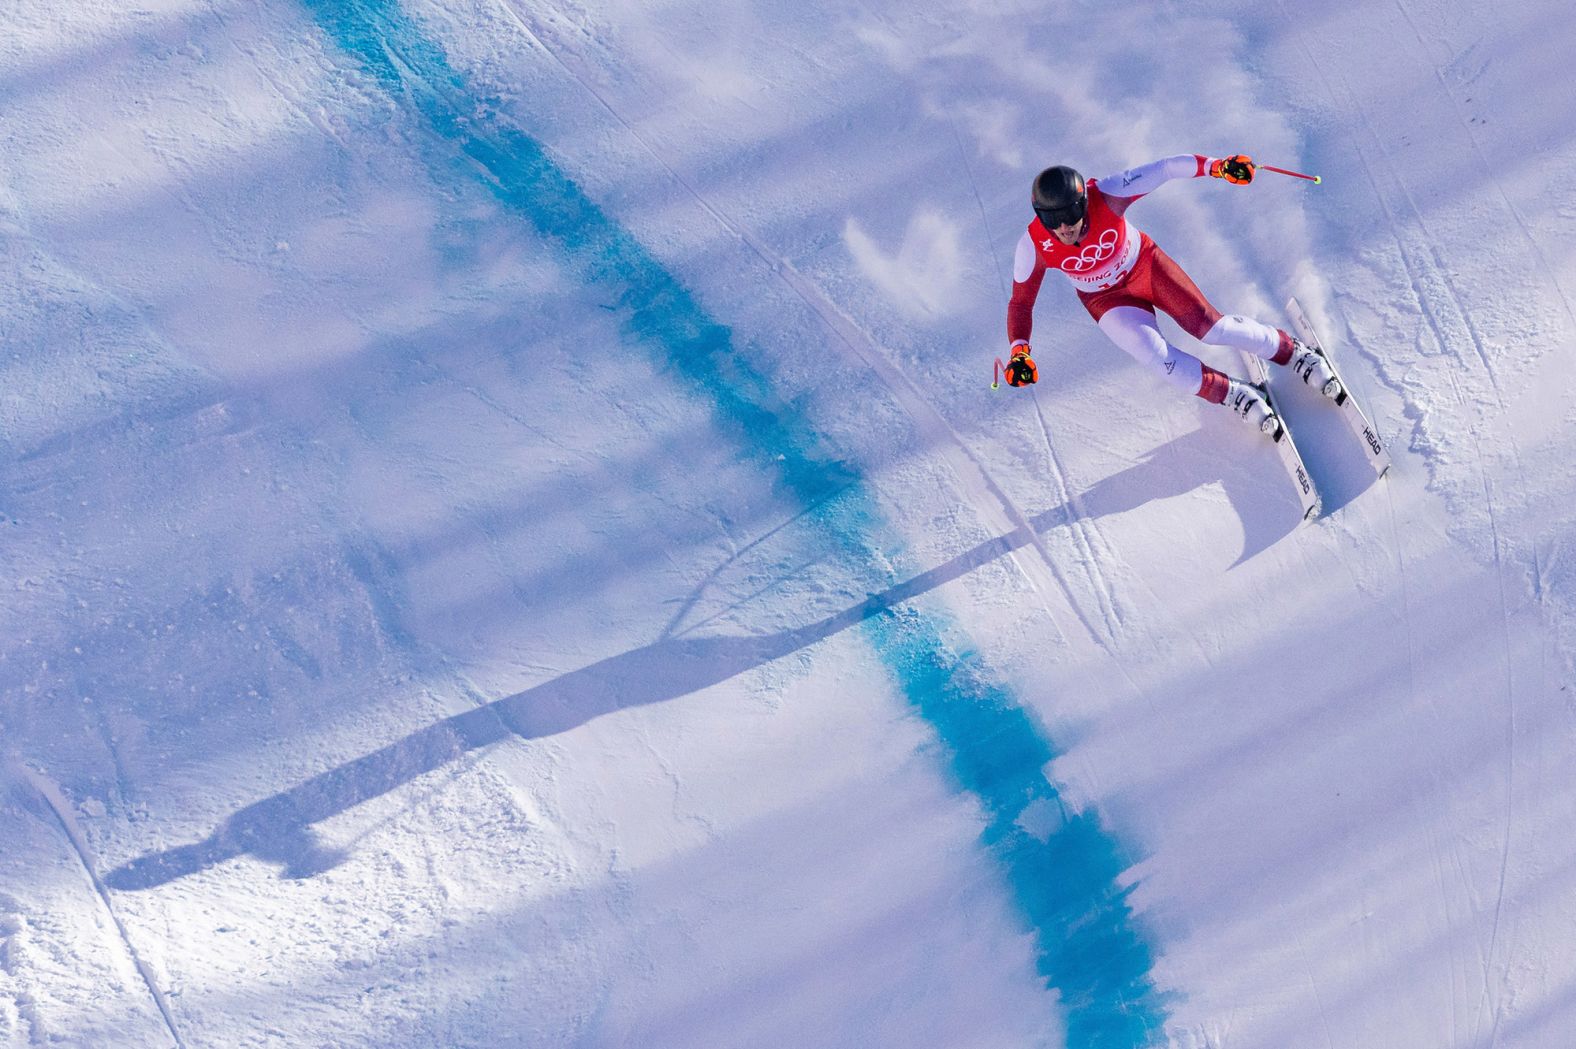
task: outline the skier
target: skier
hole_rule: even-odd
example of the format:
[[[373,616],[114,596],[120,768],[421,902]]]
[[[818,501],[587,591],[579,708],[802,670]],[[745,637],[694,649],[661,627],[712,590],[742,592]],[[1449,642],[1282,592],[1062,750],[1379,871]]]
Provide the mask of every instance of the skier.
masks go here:
[[[1250,157],[1241,155],[1219,158],[1187,153],[1159,160],[1106,178],[1086,180],[1071,167],[1055,166],[1042,171],[1033,182],[1031,200],[1036,216],[1020,239],[1015,256],[1013,289],[1006,316],[1009,342],[1008,384],[1019,387],[1037,382],[1037,367],[1031,355],[1032,310],[1047,268],[1061,270],[1075,286],[1079,299],[1110,340],[1179,388],[1227,408],[1273,437],[1281,426],[1258,385],[1226,375],[1169,343],[1159,331],[1154,310],[1164,310],[1188,333],[1205,344],[1234,347],[1281,365],[1290,365],[1303,380],[1334,400],[1342,390],[1323,354],[1282,330],[1242,316],[1223,316],[1172,259],[1124,216],[1134,202],[1172,179],[1211,176],[1239,185],[1251,183],[1256,169]]]

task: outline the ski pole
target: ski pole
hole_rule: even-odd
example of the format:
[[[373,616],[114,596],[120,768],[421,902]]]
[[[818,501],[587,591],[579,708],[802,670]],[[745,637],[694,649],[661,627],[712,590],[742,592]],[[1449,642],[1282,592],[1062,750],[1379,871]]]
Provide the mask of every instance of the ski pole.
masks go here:
[[[999,389],[999,380],[1003,365],[999,357],[995,358],[995,369],[991,386],[992,389]]]
[[[1259,164],[1256,166],[1260,169],[1310,181],[1316,184],[1321,184],[1322,180],[1320,176],[1306,174],[1277,167],[1264,164]]]

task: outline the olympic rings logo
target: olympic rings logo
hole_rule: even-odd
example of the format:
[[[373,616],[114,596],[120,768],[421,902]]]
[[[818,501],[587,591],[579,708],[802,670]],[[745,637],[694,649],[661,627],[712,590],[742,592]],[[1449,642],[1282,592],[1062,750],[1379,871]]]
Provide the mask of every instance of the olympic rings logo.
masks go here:
[[[1085,247],[1079,255],[1065,259],[1059,268],[1070,273],[1083,273],[1095,268],[1106,261],[1115,252],[1120,236],[1116,229],[1107,229],[1100,237],[1097,243]]]

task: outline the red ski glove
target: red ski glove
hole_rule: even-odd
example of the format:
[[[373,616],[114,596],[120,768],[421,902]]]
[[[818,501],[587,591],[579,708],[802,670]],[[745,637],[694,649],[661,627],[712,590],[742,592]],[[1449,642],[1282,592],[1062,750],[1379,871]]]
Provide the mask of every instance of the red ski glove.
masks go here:
[[[1037,383],[1037,367],[1030,355],[1030,348],[1025,344],[1015,350],[1006,367],[1006,374],[1009,385],[1018,387]]]
[[[1217,178],[1223,178],[1232,183],[1240,185],[1250,183],[1253,179],[1256,167],[1248,155],[1234,155],[1226,158],[1213,160],[1209,166],[1208,175]]]

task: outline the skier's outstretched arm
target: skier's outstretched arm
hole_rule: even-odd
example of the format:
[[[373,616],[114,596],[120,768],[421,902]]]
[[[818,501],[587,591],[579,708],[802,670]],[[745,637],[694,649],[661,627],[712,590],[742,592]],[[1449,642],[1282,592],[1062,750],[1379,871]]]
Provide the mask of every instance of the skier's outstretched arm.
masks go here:
[[[1249,157],[1239,155],[1219,159],[1199,154],[1183,154],[1164,158],[1097,180],[1102,191],[1119,214],[1139,198],[1175,179],[1211,176],[1242,184],[1252,180],[1255,167]]]
[[[1010,359],[1007,374],[1009,384],[1015,386],[1028,385],[1037,381],[1037,368],[1032,360],[1029,341],[1032,332],[1033,308],[1045,276],[1046,270],[1027,231],[1020,238],[1015,252],[1012,293],[1007,310],[1007,332],[1010,343],[1009,352]]]

